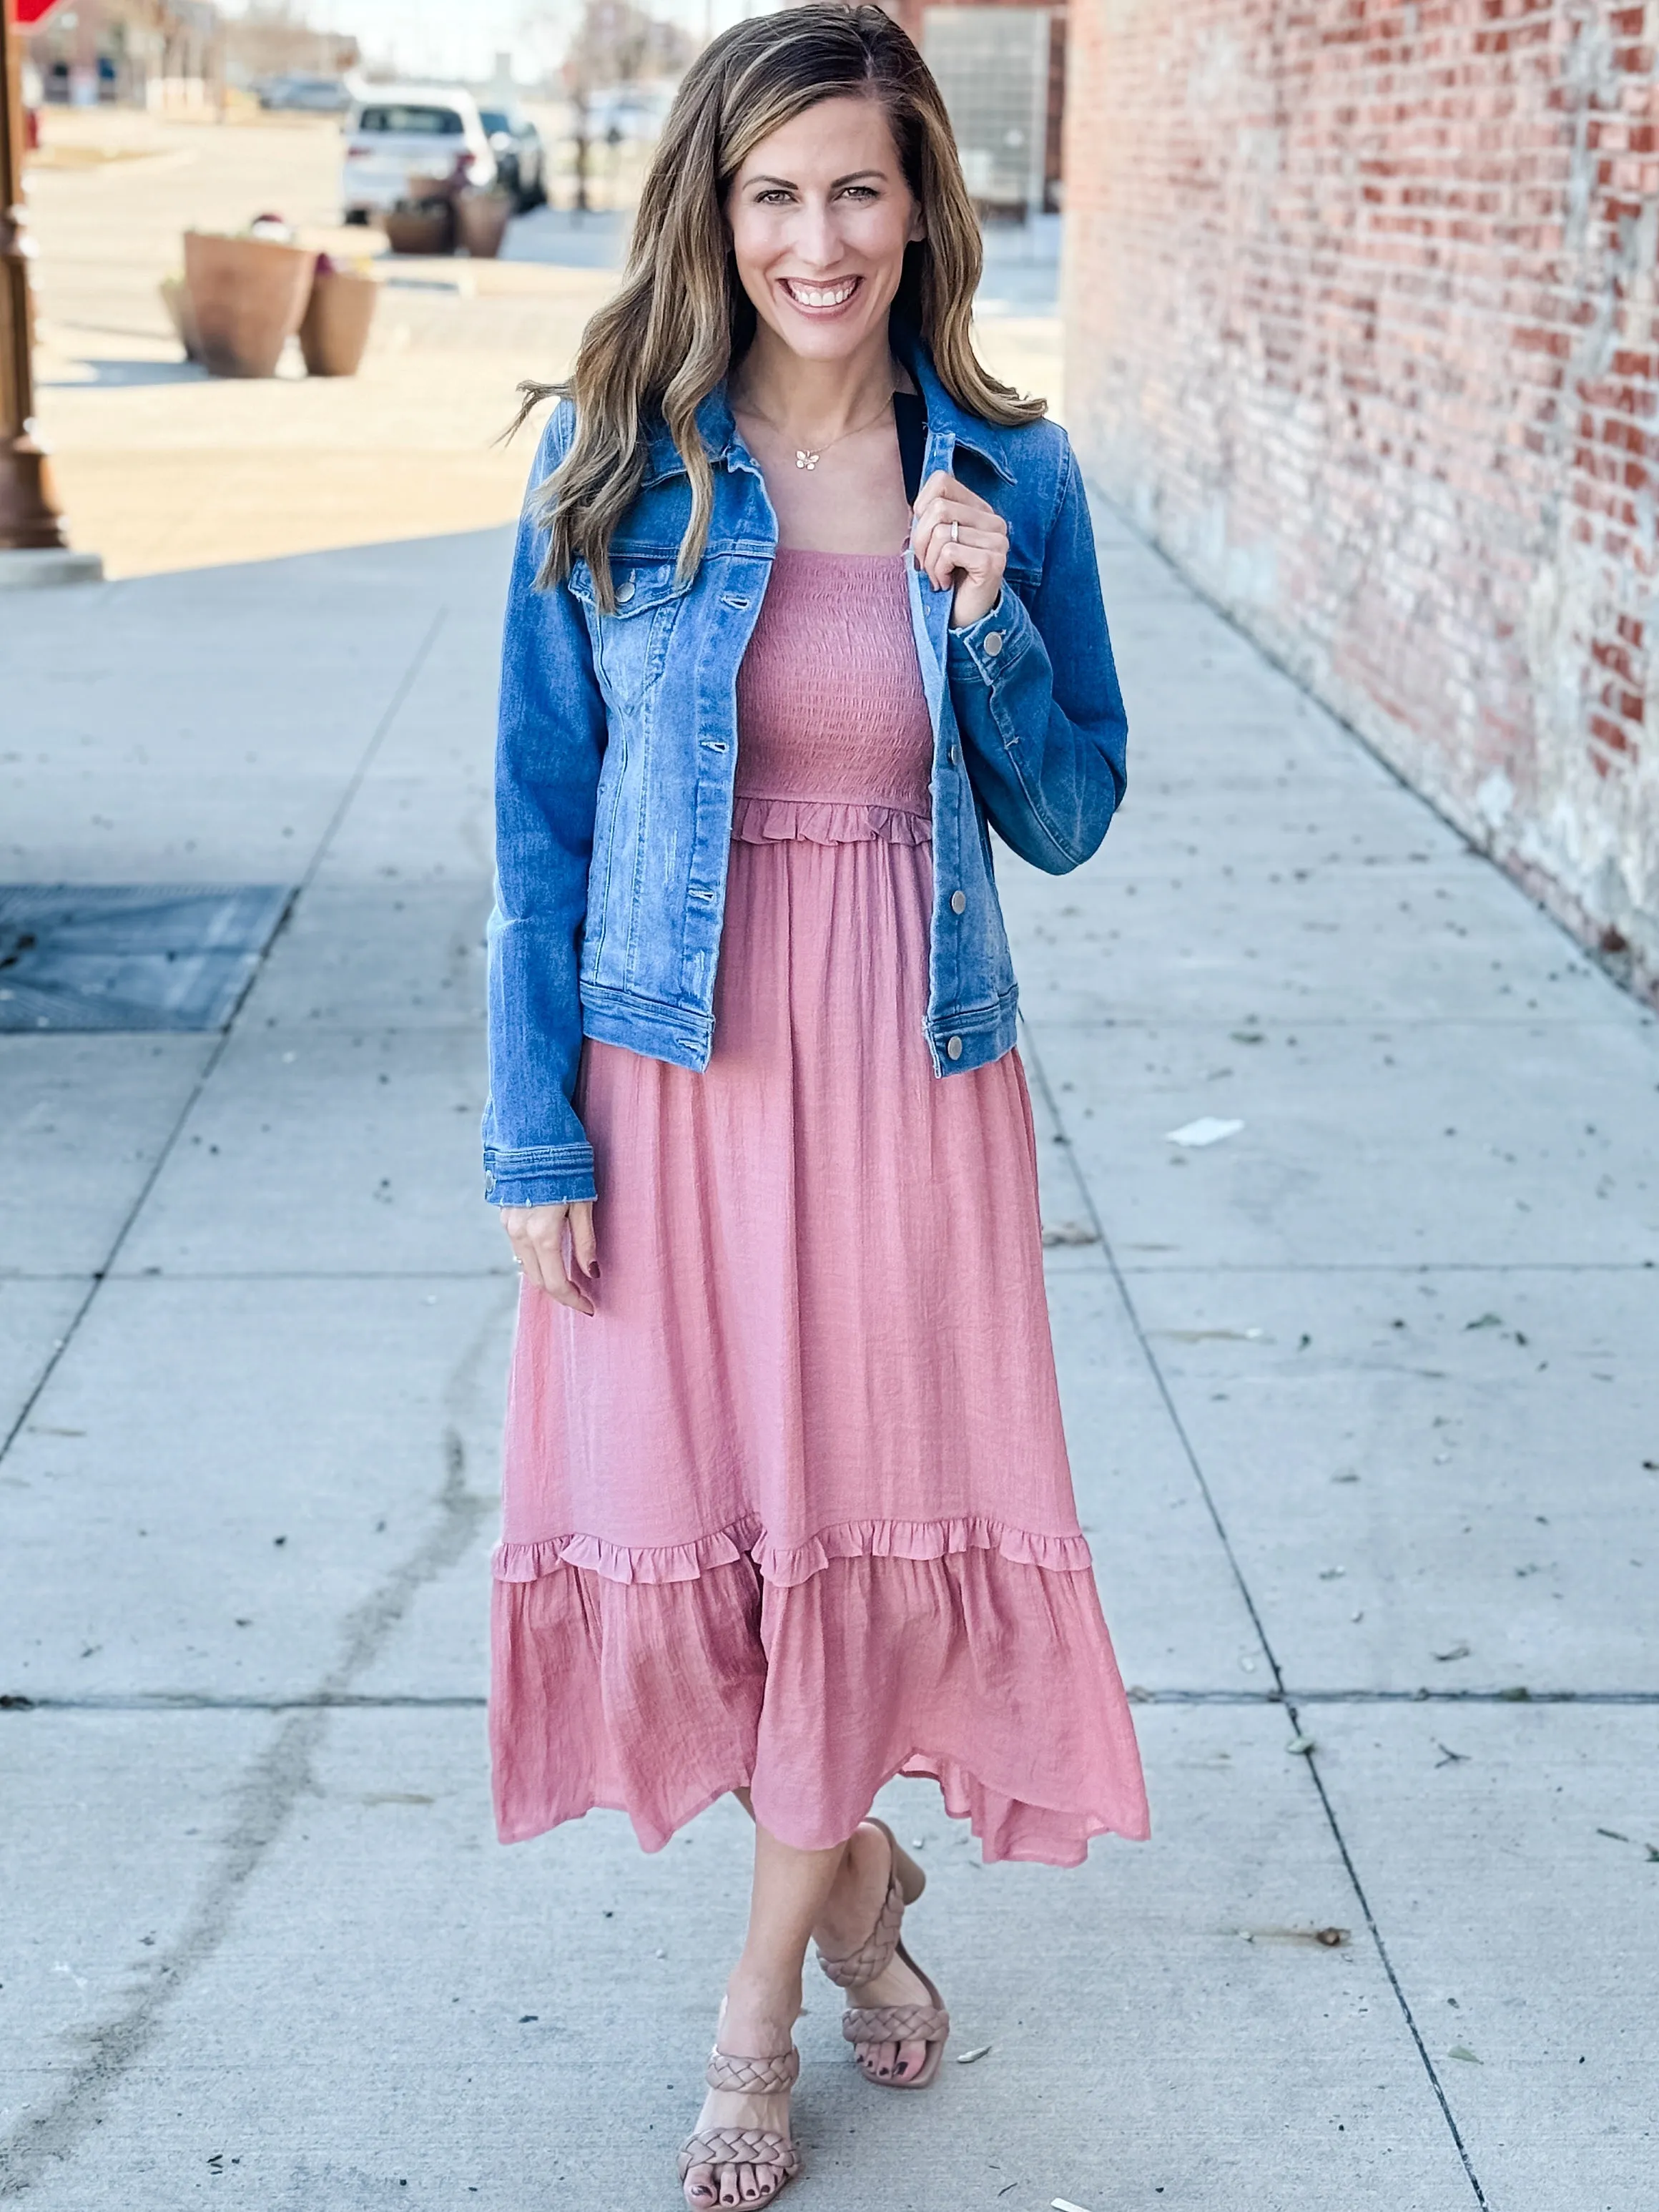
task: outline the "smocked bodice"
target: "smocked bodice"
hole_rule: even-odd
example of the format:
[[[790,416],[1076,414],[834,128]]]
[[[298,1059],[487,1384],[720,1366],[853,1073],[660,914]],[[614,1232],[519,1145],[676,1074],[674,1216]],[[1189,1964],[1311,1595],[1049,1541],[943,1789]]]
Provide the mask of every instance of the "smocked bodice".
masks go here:
[[[802,837],[823,843],[881,838],[893,842],[925,843],[929,836],[932,728],[913,636],[903,556],[839,555],[781,549],[738,680],[738,738],[733,835],[745,842]]]

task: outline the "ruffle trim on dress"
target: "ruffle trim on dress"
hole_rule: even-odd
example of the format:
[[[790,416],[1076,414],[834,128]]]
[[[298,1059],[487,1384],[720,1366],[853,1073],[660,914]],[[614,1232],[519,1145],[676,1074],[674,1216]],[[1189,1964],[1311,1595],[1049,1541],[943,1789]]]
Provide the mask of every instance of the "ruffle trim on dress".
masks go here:
[[[951,1814],[969,1819],[987,1858],[1077,1865],[1101,1832],[1144,1838],[1149,1824],[1133,1723],[1091,1576],[1036,1571],[981,1549],[933,1559],[845,1558],[794,1589],[763,1582],[747,1559],[689,1583],[629,1586],[568,1566],[533,1582],[494,1585],[490,1723],[497,1823],[503,1841],[524,1840],[602,1805],[626,1812],[646,1850],[659,1850],[682,1825],[724,1792],[747,1784],[757,1819],[783,1840],[804,1850],[828,1848],[851,1834],[886,1781],[899,1774],[937,1778]]]
[[[930,817],[905,808],[865,802],[838,802],[738,795],[734,801],[732,835],[733,841],[747,843],[803,841],[823,845],[877,842],[924,847],[933,842]]]
[[[502,1541],[495,1550],[492,1571],[496,1581],[528,1583],[552,1573],[562,1564],[586,1567],[616,1583],[657,1583],[690,1582],[713,1569],[750,1559],[765,1582],[784,1587],[799,1586],[823,1571],[832,1560],[868,1557],[930,1560],[971,1551],[994,1551],[1012,1562],[1061,1573],[1088,1573],[1092,1563],[1086,1537],[1034,1533],[981,1516],[923,1522],[876,1520],[847,1522],[820,1532],[801,1545],[784,1547],[768,1540],[762,1522],[752,1516],[687,1544],[653,1547],[617,1546],[598,1537],[577,1534],[527,1543]]]

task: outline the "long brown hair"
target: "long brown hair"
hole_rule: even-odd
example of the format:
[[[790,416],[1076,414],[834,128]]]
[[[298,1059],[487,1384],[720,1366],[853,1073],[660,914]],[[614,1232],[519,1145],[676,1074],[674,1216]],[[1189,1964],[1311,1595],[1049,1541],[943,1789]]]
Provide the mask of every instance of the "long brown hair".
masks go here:
[[[982,261],[981,237],[939,88],[913,41],[879,7],[817,1],[738,23],[705,47],[680,86],[643,185],[620,290],[586,325],[568,385],[525,386],[525,412],[556,391],[574,400],[576,435],[563,464],[533,495],[537,515],[551,537],[539,583],[557,582],[578,558],[590,566],[601,606],[615,606],[608,552],[611,536],[639,491],[644,476],[647,424],[661,417],[686,465],[693,501],[677,565],[682,582],[694,575],[705,547],[713,505],[713,468],[696,423],[696,409],[749,345],[755,313],[735,274],[724,207],[731,182],[756,145],[821,100],[850,94],[879,100],[889,118],[904,176],[920,207],[927,235],[908,248],[893,312],[921,336],[945,389],[967,411],[1001,426],[1032,422],[1045,411],[1042,399],[1023,398],[989,374],[973,352],[969,319]]]

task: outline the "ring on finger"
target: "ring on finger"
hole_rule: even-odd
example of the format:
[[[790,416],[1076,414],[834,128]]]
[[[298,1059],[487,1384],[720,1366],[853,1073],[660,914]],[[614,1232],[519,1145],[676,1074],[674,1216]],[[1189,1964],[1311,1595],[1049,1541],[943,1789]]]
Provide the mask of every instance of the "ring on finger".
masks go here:
[[[951,537],[953,544],[960,543],[960,521],[953,519],[951,525]]]

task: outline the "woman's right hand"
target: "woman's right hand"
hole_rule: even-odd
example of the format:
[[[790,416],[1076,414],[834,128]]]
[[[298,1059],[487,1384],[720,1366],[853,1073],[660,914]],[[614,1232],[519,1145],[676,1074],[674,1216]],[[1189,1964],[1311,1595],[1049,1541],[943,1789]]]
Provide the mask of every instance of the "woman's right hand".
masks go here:
[[[596,1309],[566,1267],[565,1240],[568,1225],[572,1257],[581,1274],[593,1279],[599,1273],[592,1201],[522,1207],[507,1206],[501,1209],[502,1224],[526,1279],[570,1310],[592,1316]]]

